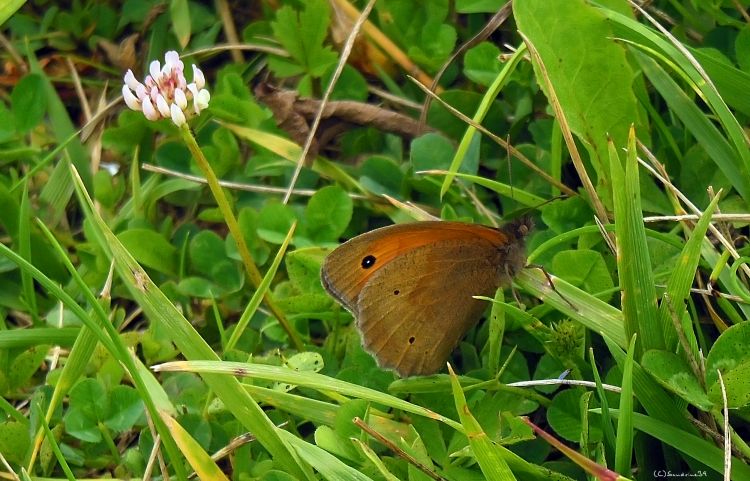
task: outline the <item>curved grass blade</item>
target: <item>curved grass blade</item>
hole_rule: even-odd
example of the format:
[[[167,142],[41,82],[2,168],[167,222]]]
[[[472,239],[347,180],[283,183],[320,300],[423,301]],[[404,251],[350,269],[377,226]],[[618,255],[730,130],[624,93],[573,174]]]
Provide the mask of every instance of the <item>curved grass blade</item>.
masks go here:
[[[529,207],[536,207],[547,201],[543,198],[506,184],[476,175],[440,170],[427,170],[416,173],[425,174],[445,175],[447,179],[449,176],[453,178],[457,177],[462,178],[487,188],[501,195],[515,200]]]
[[[713,199],[700,218],[676,262],[667,284],[665,301],[661,303],[660,310],[662,325],[666,327],[665,336],[665,342],[668,350],[673,350],[676,343],[677,337],[682,337],[684,341],[689,335],[692,342],[690,346],[685,346],[693,356],[698,356],[697,342],[693,330],[682,324],[682,333],[675,333],[671,320],[673,316],[678,320],[682,321],[686,308],[685,301],[689,298],[691,289],[701,257],[701,249],[711,222],[711,217],[717,206],[721,196],[719,192]]]
[[[641,367],[639,363],[634,361],[632,369],[633,390],[638,400],[650,416],[663,422],[669,423],[687,433],[695,433],[696,430],[683,414],[684,409],[680,408],[672,397]],[[609,350],[620,369],[624,371],[626,356],[625,352],[608,337],[603,336]]]
[[[750,198],[750,180],[738,162],[737,152],[715,125],[655,60],[636,49],[632,49],[635,58],[638,62],[646,76],[666,102],[670,109],[683,123],[685,127],[695,138],[741,196],[745,199]]]
[[[568,283],[560,278],[551,275],[555,290],[550,285],[545,275],[537,269],[525,268],[515,277],[515,283],[525,291],[541,299],[548,305],[577,321],[594,332],[601,333],[610,338],[618,345],[622,347],[627,345],[625,334],[623,315],[621,311],[590,294]],[[575,306],[575,310],[567,303],[566,299]]]
[[[0,331],[0,349],[25,349],[32,346],[40,344],[51,344],[67,348],[73,346],[82,328],[76,327],[64,327],[60,328],[48,327],[41,327],[30,329],[20,329],[4,330]]]
[[[30,263],[32,263],[31,252],[30,207],[30,203],[28,195],[28,184],[24,184],[21,200],[19,212],[17,239],[19,254]],[[39,316],[34,288],[33,280],[27,271],[21,270],[21,280],[23,296],[25,303],[32,318],[34,326],[39,326],[42,321]]]
[[[309,443],[286,431],[280,430],[282,437],[296,452],[299,457],[312,466],[327,480],[336,481],[372,481],[372,479],[361,472],[347,465],[331,454],[319,447]]]
[[[4,245],[0,243],[0,252],[18,265],[21,269],[26,270],[46,289],[81,320],[87,330],[117,359],[125,366],[146,406],[152,414],[157,415],[153,401],[149,396],[143,380],[134,364],[126,347],[116,331],[109,321],[108,315],[78,273],[72,263],[46,226],[40,221],[39,226],[59,253],[64,265],[82,291],[84,296],[92,307],[93,314],[89,314],[64,290],[40,271]],[[88,358],[85,354],[95,343],[94,339],[84,339],[80,342],[86,344],[78,358],[74,357],[68,361],[71,365],[67,373],[62,374],[55,392],[59,399],[65,389],[70,388]],[[179,458],[178,452],[172,440],[165,440],[165,449],[170,458],[175,460]],[[181,480],[186,476],[181,466],[175,466],[176,474]],[[166,428],[158,419],[154,424],[159,432],[166,432]],[[33,464],[38,448],[36,444],[29,459],[29,465]],[[78,186],[82,184],[81,179],[76,175],[72,175]],[[37,432],[35,444],[39,438]]]
[[[462,424],[432,411],[379,391],[343,381],[317,373],[309,372],[300,372],[292,369],[276,366],[237,362],[203,361],[175,361],[157,365],[151,368],[156,371],[184,371],[191,372],[225,374],[220,379],[227,379],[227,375],[248,377],[274,381],[301,386],[322,391],[332,391],[349,396],[374,402],[397,409],[437,420],[461,432],[463,431]]]
[[[371,448],[364,442],[355,438],[350,439],[373,464],[386,481],[399,481],[399,479],[390,472],[383,462],[377,455],[372,448]]]
[[[607,8],[600,8],[601,12],[613,22],[616,34],[637,43],[653,46],[690,78],[693,84],[717,117],[732,143],[737,160],[736,165],[743,174],[745,179],[750,179],[750,149],[748,149],[748,140],[740,124],[731,112],[712,82],[695,58],[690,55],[688,50],[673,37],[663,38],[669,34],[666,30],[662,30],[661,35],[633,19]],[[652,20],[650,15],[635,4],[634,5],[647,19]]]
[[[724,457],[723,450],[714,444],[695,435],[682,430],[670,423],[657,420],[650,416],[638,413],[633,413],[633,424],[634,428],[657,439],[704,464],[719,473],[723,473],[724,463]],[[732,457],[732,474],[731,479],[738,481],[745,481],[750,480],[750,466],[735,457]],[[618,410],[611,410],[610,413],[615,417],[620,416]],[[598,413],[600,409],[595,409],[591,411]]]
[[[336,404],[259,386],[248,384],[243,385],[258,402],[267,404],[319,425],[324,425],[333,426],[340,406]]]
[[[258,308],[270,286],[271,282],[274,278],[294,233],[296,228],[296,220],[290,228],[277,253],[271,265],[265,274],[242,314],[224,348],[225,352],[233,349]]]
[[[515,69],[517,65],[526,53],[526,48],[523,43],[505,64],[485,93],[472,120],[477,123],[481,123],[487,114],[493,102],[509,79],[511,74]],[[449,167],[445,178],[442,184],[440,194],[441,198],[445,195],[461,165],[472,141],[477,131],[475,127],[468,125]]]
[[[602,416],[602,430],[605,436],[607,443],[606,448],[611,448],[607,450],[608,454],[616,445],[616,438],[611,419],[609,415],[609,407],[603,384],[598,369],[593,348],[589,348],[588,352],[590,364],[596,385],[597,395],[601,406]]]
[[[499,451],[504,448],[492,442],[469,410],[464,393],[453,370],[448,366],[456,409],[467,436],[470,448],[486,480],[495,481],[515,481],[515,477]]]
[[[160,415],[162,419],[167,426],[173,438],[179,447],[181,451],[199,478],[203,480],[230,481],[211,458],[209,454],[205,452],[198,442],[170,415],[162,412]]]
[[[161,323],[173,342],[187,359],[207,359],[218,360],[218,356],[166,296],[152,281],[93,208],[93,204],[79,179],[74,175],[76,182],[76,190],[100,245],[114,260],[116,270],[130,293],[151,321]],[[279,436],[277,428],[253,399],[241,386],[237,380],[223,376],[205,375],[204,379],[206,383],[240,422],[257,436],[259,441],[288,472],[300,478],[309,479],[314,478],[309,466],[299,462]]]

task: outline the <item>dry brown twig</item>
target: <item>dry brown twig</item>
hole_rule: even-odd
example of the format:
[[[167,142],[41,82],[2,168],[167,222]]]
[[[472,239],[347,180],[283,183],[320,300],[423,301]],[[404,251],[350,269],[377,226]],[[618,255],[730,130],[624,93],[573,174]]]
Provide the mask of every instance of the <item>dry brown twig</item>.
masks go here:
[[[393,133],[406,138],[413,138],[420,135],[420,129],[417,121],[406,115],[381,107],[363,102],[351,101],[329,101],[324,106],[321,100],[305,98],[300,98],[296,91],[276,89],[265,83],[259,83],[254,90],[257,99],[268,107],[273,113],[278,126],[287,132],[294,141],[301,145],[306,142],[311,131],[310,122],[315,120],[317,115],[328,124],[321,123],[320,133],[312,139],[305,161],[308,165],[325,145],[324,141],[328,136],[327,131],[332,130],[337,131],[349,124],[373,127],[384,132]]]

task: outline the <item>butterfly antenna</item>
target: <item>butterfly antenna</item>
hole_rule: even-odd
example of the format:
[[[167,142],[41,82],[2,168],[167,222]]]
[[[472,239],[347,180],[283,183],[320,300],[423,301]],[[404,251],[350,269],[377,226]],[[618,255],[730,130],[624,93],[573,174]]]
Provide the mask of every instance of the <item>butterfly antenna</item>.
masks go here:
[[[511,166],[510,147],[510,140],[509,135],[506,135],[506,157],[508,169],[508,176],[510,188],[511,198],[513,200],[515,200],[514,195],[514,188],[512,180],[512,170]]]
[[[551,276],[548,272],[542,265],[533,264],[529,264],[524,267],[529,268],[538,269],[544,274],[552,290],[572,308],[576,313],[578,310],[573,303],[560,292],[556,287],[553,281]]]

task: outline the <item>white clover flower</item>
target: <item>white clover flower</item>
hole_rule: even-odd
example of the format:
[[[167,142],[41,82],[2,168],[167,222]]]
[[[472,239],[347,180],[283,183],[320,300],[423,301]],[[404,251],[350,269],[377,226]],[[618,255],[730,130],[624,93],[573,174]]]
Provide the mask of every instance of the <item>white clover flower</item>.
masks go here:
[[[170,119],[178,126],[185,124],[188,118],[197,115],[209,105],[210,93],[205,87],[205,78],[203,73],[196,65],[192,64],[193,82],[187,83],[184,74],[184,65],[176,51],[170,51],[165,54],[165,61],[163,67],[157,59],[149,64],[149,74],[142,83],[137,80],[130,69],[125,75],[122,96],[127,106],[132,110],[141,111],[148,120]]]

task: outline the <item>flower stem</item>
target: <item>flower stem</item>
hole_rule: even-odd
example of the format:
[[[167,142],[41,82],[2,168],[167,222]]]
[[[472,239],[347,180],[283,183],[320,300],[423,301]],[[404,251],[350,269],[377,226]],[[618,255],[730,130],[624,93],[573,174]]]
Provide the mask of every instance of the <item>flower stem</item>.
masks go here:
[[[181,135],[201,170],[206,178],[209,187],[225,220],[230,232],[236,243],[241,258],[248,276],[256,289],[261,285],[262,276],[250,253],[236,218],[225,194],[214,172],[197,143],[188,125],[184,123],[180,128]],[[299,335],[293,328],[284,314],[276,305],[270,293],[266,292],[263,297],[266,305],[276,318],[289,337],[296,350],[302,351],[304,347]]]

